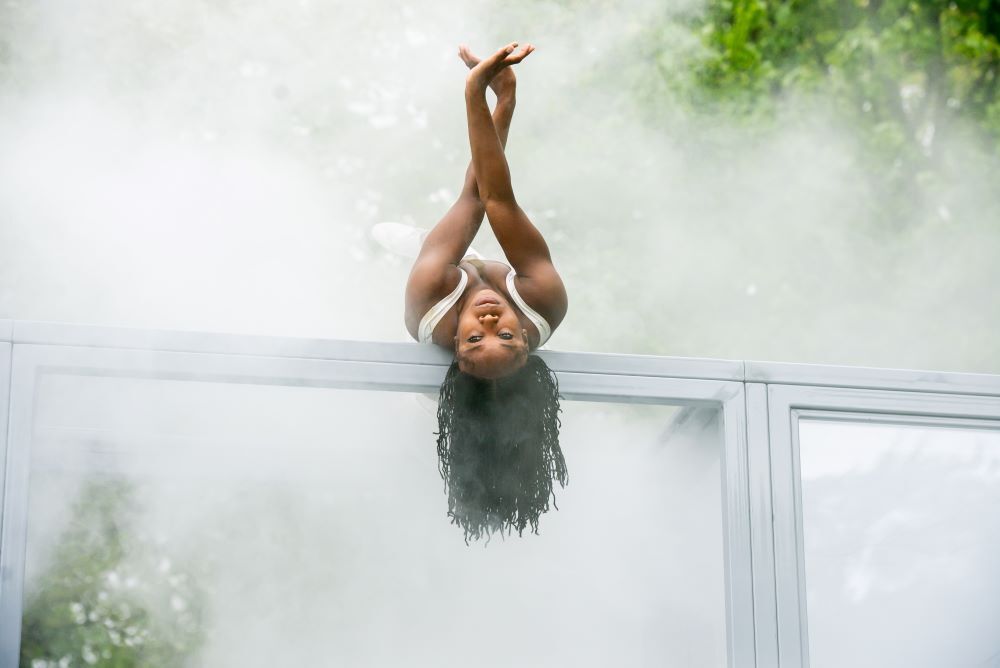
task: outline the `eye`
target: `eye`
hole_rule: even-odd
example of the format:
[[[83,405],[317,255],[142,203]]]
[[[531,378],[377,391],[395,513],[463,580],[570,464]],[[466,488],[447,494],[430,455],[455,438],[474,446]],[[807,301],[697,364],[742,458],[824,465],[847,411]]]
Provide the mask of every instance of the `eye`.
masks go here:
[[[498,335],[502,339],[511,340],[514,338],[512,333],[508,332],[503,332]]]
[[[474,343],[482,339],[483,337],[479,335],[473,335],[473,336],[468,337],[467,342],[472,343]]]

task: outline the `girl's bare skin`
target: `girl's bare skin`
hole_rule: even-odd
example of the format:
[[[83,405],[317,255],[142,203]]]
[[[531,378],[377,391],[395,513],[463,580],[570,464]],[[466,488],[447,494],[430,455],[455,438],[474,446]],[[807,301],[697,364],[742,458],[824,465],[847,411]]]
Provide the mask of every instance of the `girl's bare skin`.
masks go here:
[[[509,374],[523,365],[528,351],[539,345],[539,333],[511,299],[505,280],[510,268],[502,262],[467,260],[463,257],[486,215],[497,239],[516,272],[515,287],[527,303],[547,320],[554,331],[566,314],[567,300],[564,286],[552,263],[545,241],[515,201],[504,149],[515,104],[516,80],[512,66],[522,61],[535,49],[529,44],[517,51],[514,43],[481,60],[463,46],[458,54],[470,69],[466,82],[466,106],[472,159],[458,200],[427,236],[407,283],[405,321],[409,331],[416,339],[419,321],[429,308],[451,292],[460,281],[459,265],[469,274],[469,282],[460,300],[433,331],[433,342],[454,351],[462,370],[489,379]],[[497,94],[496,108],[491,114],[484,94],[488,86]]]

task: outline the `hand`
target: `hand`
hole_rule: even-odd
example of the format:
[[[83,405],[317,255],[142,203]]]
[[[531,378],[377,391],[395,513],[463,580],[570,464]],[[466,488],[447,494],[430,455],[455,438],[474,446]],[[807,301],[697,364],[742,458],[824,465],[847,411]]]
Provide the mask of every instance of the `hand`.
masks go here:
[[[498,98],[513,98],[516,88],[516,77],[513,68],[505,67],[498,72],[488,84]],[[472,53],[467,45],[461,44],[458,51],[459,56],[470,70],[476,67],[482,61],[479,57]]]
[[[484,93],[487,86],[497,75],[512,65],[519,63],[533,51],[534,47],[530,43],[516,51],[517,43],[513,42],[490,56],[482,60],[472,68],[467,77],[467,91],[479,94]]]

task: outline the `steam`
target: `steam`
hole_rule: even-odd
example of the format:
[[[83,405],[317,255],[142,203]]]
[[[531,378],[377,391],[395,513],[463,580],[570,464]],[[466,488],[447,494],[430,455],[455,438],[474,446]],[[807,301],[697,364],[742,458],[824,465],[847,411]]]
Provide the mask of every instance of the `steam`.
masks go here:
[[[857,133],[826,116],[821,99],[763,137],[718,120],[712,127],[668,108],[659,126],[639,107],[630,81],[649,62],[631,45],[646,22],[698,9],[698,3],[488,3],[320,2],[66,3],[43,0],[0,8],[0,317],[238,333],[401,341],[406,262],[374,247],[367,230],[384,219],[431,227],[456,196],[468,159],[458,42],[482,54],[513,38],[539,47],[519,69],[518,103],[507,151],[519,200],[543,231],[570,292],[571,311],[550,346],[564,349],[1000,372],[994,332],[1000,329],[996,165],[952,134],[953,180],[935,203],[938,220],[895,231],[874,229],[870,213],[883,196],[857,175]],[[33,458],[29,584],[49,564],[75,491],[96,461],[79,448],[103,447],[101,465],[137,480],[147,529],[190,559],[209,551],[219,562],[207,611],[215,634],[202,657],[208,666],[316,663],[334,628],[345,664],[383,660],[394,631],[412,654],[445,656],[435,665],[588,662],[635,665],[673,651],[693,666],[724,662],[718,453],[713,433],[654,439],[670,418],[669,409],[567,407],[563,439],[572,478],[556,512],[544,518],[543,536],[469,551],[445,520],[432,447],[432,421],[408,396],[247,387],[171,392],[155,383],[110,390],[93,378],[82,386],[48,387]],[[508,596],[441,653],[435,623],[501,593]],[[666,26],[668,70],[699,49],[689,34]],[[524,620],[522,639],[490,635],[513,620]],[[501,257],[486,224],[475,246]],[[615,611],[615,626],[597,625],[599,609]],[[402,583],[418,594],[393,609]],[[584,656],[586,634],[607,645]],[[393,414],[392,424],[365,417]]]
[[[719,433],[710,426],[660,434],[676,412],[672,407],[565,403],[563,437],[571,467],[571,485],[558,493],[559,510],[542,516],[540,533],[466,547],[460,530],[449,523],[433,445],[434,420],[411,394],[63,376],[50,378],[40,397],[34,449],[27,592],[35,591],[55,558],[62,529],[71,521],[72,489],[98,475],[124,476],[136,490],[127,503],[139,515],[129,531],[143,548],[128,552],[107,582],[137,573],[135,589],[147,592],[147,606],[168,626],[196,602],[172,589],[172,572],[195,578],[186,585],[203,600],[206,640],[198,655],[203,663],[222,666],[310,663],[322,656],[329,664],[466,666],[471,656],[484,667],[538,662],[547,665],[653,665],[666,656],[689,658],[699,665],[724,665],[726,655]],[[393,415],[392,421],[364,419],[375,414]]]
[[[717,120],[712,127],[678,112],[670,125],[654,125],[637,105],[631,82],[649,63],[631,46],[643,23],[698,9],[697,3],[583,4],[572,9],[553,4],[410,5],[386,0],[372,5],[258,2],[254,5],[129,3],[9,5],[0,35],[7,45],[0,95],[0,316],[180,329],[406,341],[400,319],[406,262],[385,254],[367,238],[370,225],[384,219],[431,227],[457,193],[468,156],[462,95],[463,70],[454,45],[468,41],[481,55],[511,37],[539,46],[520,71],[519,100],[508,153],[519,200],[545,233],[571,294],[571,311],[552,346],[567,349],[992,371],[1000,368],[990,337],[1000,318],[992,288],[998,279],[995,177],[1000,166],[974,150],[961,133],[948,133],[953,179],[930,205],[940,212],[937,221],[886,232],[871,222],[880,198],[853,168],[860,154],[854,132],[826,116],[822,99],[791,103],[809,107],[764,137]],[[667,23],[665,67],[680,67],[699,48],[695,39]],[[501,256],[486,225],[477,244]]]

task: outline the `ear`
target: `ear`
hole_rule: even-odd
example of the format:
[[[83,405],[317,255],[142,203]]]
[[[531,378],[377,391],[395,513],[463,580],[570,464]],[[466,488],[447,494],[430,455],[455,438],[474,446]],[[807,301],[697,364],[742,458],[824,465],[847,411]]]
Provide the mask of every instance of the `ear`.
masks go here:
[[[522,337],[526,344],[530,342],[528,337],[527,330],[526,329],[522,329]]]
[[[456,351],[457,353],[458,347],[458,339],[457,334],[454,338],[453,336],[453,344]]]

